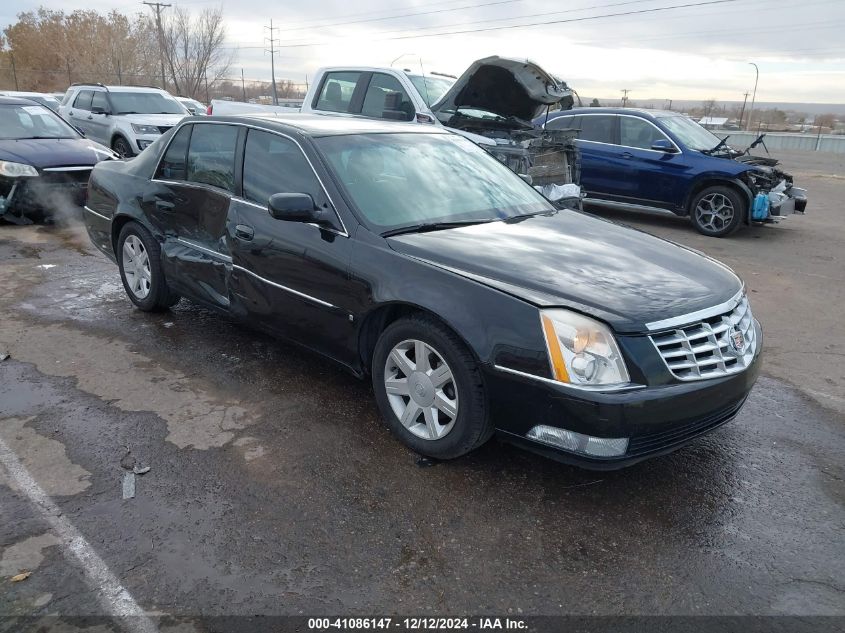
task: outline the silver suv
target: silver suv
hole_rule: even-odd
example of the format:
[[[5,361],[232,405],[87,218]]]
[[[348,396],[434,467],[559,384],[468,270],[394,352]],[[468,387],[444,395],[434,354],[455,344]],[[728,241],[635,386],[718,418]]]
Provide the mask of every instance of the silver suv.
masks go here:
[[[73,84],[66,93],[59,110],[60,114],[89,138],[111,148],[122,157],[130,157],[136,155],[182,119],[190,114],[187,109],[166,91],[153,87],[107,86],[100,84]]]

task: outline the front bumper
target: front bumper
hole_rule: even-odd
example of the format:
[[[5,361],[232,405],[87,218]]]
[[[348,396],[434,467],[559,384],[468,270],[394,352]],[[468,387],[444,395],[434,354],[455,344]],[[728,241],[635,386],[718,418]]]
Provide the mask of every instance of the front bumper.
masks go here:
[[[498,435],[502,439],[556,460],[595,470],[610,470],[625,467],[648,458],[668,453],[733,419],[742,407],[759,374],[762,339],[760,339],[755,357],[744,371],[724,377],[690,381],[673,381],[665,384],[614,392],[590,392],[493,369],[487,372],[485,378],[491,398],[490,408]],[[527,433],[536,425],[546,425],[600,438],[629,438],[628,450],[619,457],[594,457],[566,451],[527,437]],[[757,323],[757,335],[762,336]]]
[[[44,171],[37,177],[24,177],[13,179],[0,177],[0,215],[41,217],[54,212],[65,210],[69,207],[81,207],[85,203],[88,181],[92,167],[75,167],[66,169],[58,168]]]

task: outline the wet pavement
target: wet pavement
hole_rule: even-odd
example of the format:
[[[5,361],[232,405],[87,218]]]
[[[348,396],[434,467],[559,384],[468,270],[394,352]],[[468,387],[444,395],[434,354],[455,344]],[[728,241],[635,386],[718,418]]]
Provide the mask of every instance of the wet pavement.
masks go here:
[[[0,366],[0,462],[0,604],[0,631],[24,626],[8,616],[50,617],[112,614],[116,604],[148,614],[172,616],[160,630],[207,631],[202,619],[213,615],[431,614],[845,615],[845,425],[835,397],[841,392],[841,354],[816,354],[834,370],[802,391],[804,365],[784,383],[780,364],[769,364],[737,420],[675,453],[614,473],[594,473],[548,461],[494,441],[464,459],[425,467],[381,425],[369,386],[312,354],[248,329],[184,301],[167,313],[145,314],[134,309],[124,295],[115,266],[94,250],[77,224],[63,227],[0,226],[0,351],[11,354]],[[768,297],[806,269],[806,259],[787,260],[783,242],[779,278],[757,275],[748,285],[764,297],[754,309],[761,322],[788,337],[790,325]],[[718,249],[739,247],[733,267],[770,259],[768,240],[783,224],[759,239],[745,235],[740,242],[717,241]],[[645,228],[695,243],[699,236],[664,219],[645,218]],[[122,500],[122,479],[131,466],[150,466],[150,472],[136,477],[136,497]],[[783,310],[819,291],[807,276],[782,301]],[[833,278],[842,271],[842,252],[814,249],[811,255],[832,257],[818,273]],[[809,217],[790,219],[789,231],[803,231]],[[823,344],[841,346],[841,326]],[[767,350],[782,345],[767,328]],[[842,290],[829,283],[826,292],[835,299]],[[842,300],[830,312],[839,324]],[[32,572],[24,581],[10,582],[21,571]],[[87,630],[68,619],[67,631]],[[39,505],[33,485],[48,499]]]

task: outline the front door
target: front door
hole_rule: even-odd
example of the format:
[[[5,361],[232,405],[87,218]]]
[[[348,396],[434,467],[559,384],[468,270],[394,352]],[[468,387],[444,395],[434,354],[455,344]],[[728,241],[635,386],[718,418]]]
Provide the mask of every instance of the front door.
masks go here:
[[[253,318],[269,329],[350,364],[354,363],[348,342],[355,326],[350,320],[348,268],[352,247],[343,225],[334,213],[331,201],[300,146],[290,137],[250,128],[245,141],[242,185],[243,199],[234,199],[228,238],[232,256],[232,272],[229,285],[233,313]],[[277,220],[268,213],[268,200],[274,193],[306,193],[312,196],[316,205],[328,211],[336,221],[333,227],[320,227],[310,224]]]

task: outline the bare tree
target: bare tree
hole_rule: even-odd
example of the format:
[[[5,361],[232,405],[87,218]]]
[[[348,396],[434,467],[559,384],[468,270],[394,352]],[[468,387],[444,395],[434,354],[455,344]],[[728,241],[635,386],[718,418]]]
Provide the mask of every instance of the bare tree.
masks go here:
[[[716,111],[717,107],[717,101],[714,99],[710,99],[703,102],[704,117],[711,117],[712,113]]]
[[[225,29],[221,7],[205,9],[195,18],[187,11],[176,5],[173,11],[163,22],[163,38],[165,62],[175,94],[196,98],[205,93],[205,82],[213,83],[225,75],[232,63],[233,55],[224,49]]]

